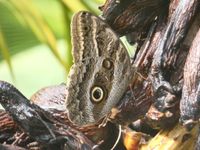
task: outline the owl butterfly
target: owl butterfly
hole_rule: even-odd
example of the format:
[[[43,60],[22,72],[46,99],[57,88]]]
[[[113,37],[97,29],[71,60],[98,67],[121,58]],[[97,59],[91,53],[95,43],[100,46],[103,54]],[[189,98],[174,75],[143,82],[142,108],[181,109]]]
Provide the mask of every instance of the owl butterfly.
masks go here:
[[[111,110],[117,103],[120,99],[127,88],[129,83],[131,79],[131,65],[129,56],[124,46],[119,39],[119,38],[111,28],[100,18],[88,12],[83,11],[76,14],[73,18],[72,23],[72,27],[71,31],[73,48],[72,52],[74,63],[69,73],[67,85],[68,91],[66,99],[66,105],[69,119],[75,124],[79,126],[91,125],[97,123],[101,119],[108,115]]]

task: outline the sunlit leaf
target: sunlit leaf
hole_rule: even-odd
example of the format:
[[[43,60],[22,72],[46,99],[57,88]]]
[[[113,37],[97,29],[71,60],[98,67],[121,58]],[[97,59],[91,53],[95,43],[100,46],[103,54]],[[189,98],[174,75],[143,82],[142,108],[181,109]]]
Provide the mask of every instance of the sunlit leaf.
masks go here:
[[[71,42],[71,36],[70,31],[71,31],[70,27],[71,21],[71,16],[69,16],[69,13],[70,11],[67,5],[64,5],[66,4],[62,1],[61,5],[62,5],[64,15],[65,21],[65,31],[66,35],[65,33],[66,45],[67,49],[66,54],[66,61],[67,63],[66,70],[69,71],[71,66],[73,62],[72,61],[73,58],[72,57],[71,51],[72,47]]]
[[[10,0],[10,2],[16,10],[20,13],[25,20],[29,26],[33,31],[39,39],[42,42],[46,43],[49,47],[55,56],[61,64],[65,67],[66,67],[66,63],[65,62],[61,57],[57,48],[57,44],[55,35],[54,34],[47,24],[43,18],[38,12],[31,2],[32,1],[22,0],[17,0],[19,1],[14,0]]]
[[[91,12],[95,13],[96,14],[100,14],[100,10],[97,8],[101,5],[103,5],[99,3],[98,5],[97,2],[93,1],[83,0],[81,0],[82,4]]]
[[[6,42],[11,55],[12,55],[29,47],[35,46],[35,45],[39,43],[39,42],[31,30],[26,27],[24,27],[25,24],[24,19],[21,19],[22,23],[23,21],[24,23],[22,26],[18,21],[19,18],[17,18],[12,14],[16,14],[17,13],[12,13],[13,11],[15,12],[12,7],[8,7],[11,5],[6,4],[9,2],[4,0],[5,1],[0,1],[0,23],[1,29],[3,33],[5,42]],[[2,56],[0,52],[0,60],[2,60]]]
[[[5,42],[3,33],[1,29],[1,25],[0,28],[0,49],[3,56],[3,57],[7,63],[11,74],[14,79],[14,76],[12,66],[9,52],[6,42]]]
[[[100,4],[104,4],[106,0],[93,0],[97,3]]]
[[[63,3],[73,12],[77,12],[81,10],[87,10],[87,6],[86,8],[83,3],[79,0],[63,0]]]
[[[42,1],[38,0],[30,1],[32,0],[0,0],[0,25],[2,25],[2,30],[4,34],[4,40],[11,54],[24,50],[35,45],[39,44],[39,41],[45,43],[51,50],[54,55],[66,70],[68,72],[72,64],[71,47],[70,24],[71,20],[71,16],[76,12],[80,10],[86,10],[91,11],[95,13],[99,12],[98,10],[99,2],[98,4],[94,1],[80,0],[75,0],[71,1],[67,0],[52,0],[49,8],[49,2],[51,1],[45,0]],[[59,38],[64,38],[66,42],[66,50],[65,55],[61,55],[61,54],[57,47],[58,33],[55,29],[59,29]],[[57,15],[55,20],[52,15],[51,12],[54,14],[54,4],[57,4],[56,9],[60,11],[59,16]],[[44,18],[44,13],[48,18]],[[0,61],[2,57],[0,53]],[[101,0],[96,0],[96,1],[101,2]],[[60,2],[63,5],[59,5]],[[63,7],[65,9],[59,9]],[[48,9],[51,9],[49,12]]]

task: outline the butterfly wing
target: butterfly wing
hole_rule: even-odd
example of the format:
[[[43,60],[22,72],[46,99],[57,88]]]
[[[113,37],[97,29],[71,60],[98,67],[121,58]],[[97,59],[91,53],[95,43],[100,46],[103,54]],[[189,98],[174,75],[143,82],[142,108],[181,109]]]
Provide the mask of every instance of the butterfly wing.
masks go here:
[[[68,112],[68,116],[71,121],[77,125],[81,126],[93,124],[97,122],[108,114],[111,110],[117,103],[123,95],[130,81],[131,77],[131,69],[130,60],[127,52],[124,46],[121,42],[118,37],[110,27],[102,20],[98,17],[88,12],[83,11],[78,13],[73,17],[72,24],[72,36],[73,48],[72,52],[73,54],[74,64],[71,69],[68,77],[68,81],[67,85],[68,89],[68,93],[66,99],[66,105]]]

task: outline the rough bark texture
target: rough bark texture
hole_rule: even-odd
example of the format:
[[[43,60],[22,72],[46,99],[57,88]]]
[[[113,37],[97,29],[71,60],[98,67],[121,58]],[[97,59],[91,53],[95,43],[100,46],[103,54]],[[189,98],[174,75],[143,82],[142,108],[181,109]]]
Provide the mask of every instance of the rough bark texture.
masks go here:
[[[115,112],[114,116],[113,119],[121,123],[133,121],[145,114],[144,110],[148,110],[149,103],[152,105],[147,114],[146,119],[149,124],[155,128],[158,128],[172,125],[177,122],[179,115],[179,103],[181,95],[183,72],[183,68],[188,51],[188,50],[195,35],[191,35],[188,31],[196,16],[197,17],[198,12],[196,11],[199,3],[199,1],[192,1],[188,0],[180,1],[175,0],[168,4],[165,3],[166,6],[170,5],[168,13],[163,14],[160,9],[159,15],[151,16],[153,18],[158,18],[152,22],[146,35],[146,37],[141,47],[139,47],[133,63],[137,71],[131,89],[127,93]],[[104,16],[108,18],[108,22],[112,28],[119,32],[119,35],[126,35],[126,33],[122,34],[121,27],[117,21],[110,22],[110,20],[117,20],[117,16],[124,13],[115,11],[114,15],[110,15],[107,10],[111,7],[119,7],[120,4],[114,4],[109,1],[110,5],[106,4],[103,8]],[[143,11],[148,10],[149,5],[145,5],[145,0],[144,3]],[[187,36],[191,39],[184,42],[184,40]],[[140,10],[134,13],[139,13],[138,15],[143,14]],[[196,32],[193,27],[190,32]],[[150,3],[155,1],[147,1]],[[144,108],[141,112],[140,108]],[[145,32],[144,27],[142,32]],[[132,3],[136,2],[137,1],[132,1]],[[121,112],[118,115],[117,112]],[[132,114],[138,114],[136,115],[130,115]],[[105,18],[106,22],[107,18]]]
[[[199,30],[193,42],[188,54],[186,62],[184,68],[184,82],[181,100],[180,106],[181,110],[181,120],[185,125],[189,126],[197,122],[199,122],[198,121],[200,117],[200,102],[199,104],[200,98],[200,43],[200,30]]]

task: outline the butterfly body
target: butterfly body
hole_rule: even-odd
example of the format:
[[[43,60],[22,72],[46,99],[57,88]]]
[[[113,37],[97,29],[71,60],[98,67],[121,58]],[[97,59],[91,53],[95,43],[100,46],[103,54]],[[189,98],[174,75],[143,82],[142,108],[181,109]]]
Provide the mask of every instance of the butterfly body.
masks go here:
[[[116,34],[112,30],[105,22],[98,17],[88,12],[83,11],[78,13],[73,17],[72,24],[72,30],[73,54],[74,64],[70,71],[67,85],[68,89],[68,93],[66,99],[66,105],[68,112],[68,116],[71,121],[75,124],[79,126],[89,125],[94,124],[107,115],[110,111],[117,103],[120,99],[127,88],[131,78],[131,70],[130,59],[126,50]]]

